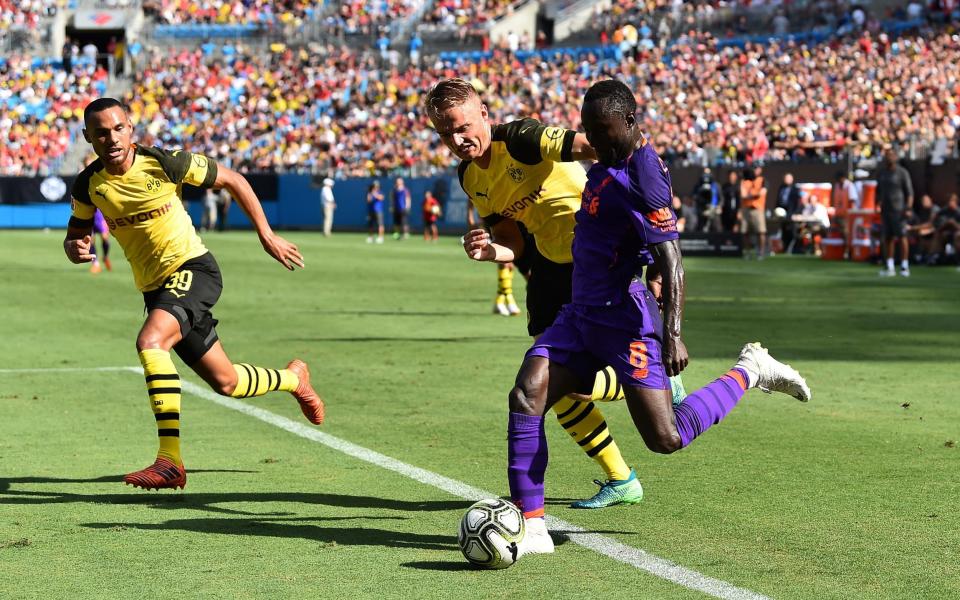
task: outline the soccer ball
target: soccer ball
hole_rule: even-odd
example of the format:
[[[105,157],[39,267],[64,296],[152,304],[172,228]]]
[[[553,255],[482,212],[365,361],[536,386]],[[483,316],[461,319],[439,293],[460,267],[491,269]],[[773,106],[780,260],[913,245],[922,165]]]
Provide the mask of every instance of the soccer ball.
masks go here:
[[[477,566],[489,569],[502,569],[511,566],[518,559],[518,545],[525,532],[524,520],[521,511],[513,504],[503,499],[487,499],[475,503],[467,511],[461,520],[458,537],[460,549],[467,560]]]

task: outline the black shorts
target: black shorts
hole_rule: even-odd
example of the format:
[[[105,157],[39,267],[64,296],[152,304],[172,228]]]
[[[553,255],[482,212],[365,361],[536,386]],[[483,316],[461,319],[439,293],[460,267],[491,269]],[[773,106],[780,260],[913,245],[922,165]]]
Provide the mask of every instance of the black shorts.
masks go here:
[[[219,267],[212,254],[208,253],[187,261],[165,280],[159,288],[143,293],[147,312],[157,309],[163,310],[176,318],[180,324],[182,339],[172,348],[188,367],[194,365],[217,342],[218,338],[215,328],[218,322],[212,315],[211,310],[219,298],[222,291],[222,279]]]
[[[397,227],[401,227],[407,224],[407,213],[404,211],[393,211],[393,225]]]
[[[368,211],[367,224],[368,228],[383,227],[384,222],[383,219],[383,213],[376,211]]]
[[[882,233],[884,239],[898,238],[904,236],[906,224],[903,215],[903,211],[894,209],[887,210],[885,209],[881,211]]]
[[[563,305],[569,303],[572,298],[572,279],[573,267],[572,263],[560,264],[545,258],[536,248],[532,242],[525,247],[524,256],[525,261],[530,267],[527,289],[526,304],[528,319],[528,333],[532,336],[539,336],[553,323]]]

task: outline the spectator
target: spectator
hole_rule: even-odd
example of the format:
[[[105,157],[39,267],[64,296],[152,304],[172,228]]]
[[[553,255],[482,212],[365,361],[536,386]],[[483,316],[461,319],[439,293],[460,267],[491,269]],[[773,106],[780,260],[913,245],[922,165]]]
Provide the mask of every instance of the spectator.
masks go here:
[[[827,208],[814,197],[807,194],[802,194],[800,200],[799,211],[790,218],[800,224],[800,234],[804,248],[810,248],[817,257],[822,255],[821,241],[824,234],[829,230],[830,222]]]
[[[334,180],[328,177],[323,180],[321,194],[321,198],[323,213],[323,235],[330,238],[334,219],[334,212],[336,208],[335,198],[333,192]]]
[[[424,226],[424,240],[437,242],[439,235],[437,221],[442,215],[442,211],[440,203],[428,189],[425,193],[422,207]]]
[[[881,215],[883,243],[886,267],[880,271],[880,276],[895,276],[894,263],[894,255],[898,240],[899,242],[901,265],[900,274],[905,277],[910,276],[908,239],[905,235],[905,212],[912,209],[913,201],[913,190],[909,172],[898,164],[898,157],[894,148],[890,147],[883,152],[883,163],[876,173],[877,188],[876,190],[878,209]]]
[[[745,168],[743,179],[741,183],[741,231],[744,236],[744,257],[748,259],[750,250],[755,248],[756,258],[762,261],[765,255],[766,241],[766,205],[767,191],[761,167]]]
[[[66,37],[61,53],[63,70],[67,73],[71,73],[73,70],[73,66],[74,46],[70,38]]]
[[[793,246],[795,229],[792,217],[797,214],[800,207],[801,192],[798,187],[794,182],[794,176],[790,173],[786,173],[777,194],[776,207],[782,210],[781,233],[784,252],[788,252]]]
[[[920,204],[907,213],[907,232],[910,238],[911,252],[915,263],[921,263],[926,261],[934,254],[934,240],[936,232],[935,224],[940,209],[933,201],[931,195],[925,194],[921,197]]]
[[[229,192],[221,191],[217,197],[217,208],[218,212],[216,225],[219,232],[223,232],[229,230],[229,223],[228,219],[231,205],[233,199]]]
[[[393,189],[391,193],[392,201],[393,227],[393,238],[396,240],[401,239],[407,239],[409,236],[409,214],[411,207],[411,199],[409,190],[405,186],[404,178],[397,178]]]
[[[704,169],[694,188],[692,196],[695,203],[695,210],[697,217],[703,218],[703,230],[707,230],[711,223],[717,215],[719,202],[720,189],[713,177],[710,167]],[[688,231],[692,230],[688,226]]]
[[[411,64],[415,67],[419,67],[421,50],[423,46],[423,41],[419,34],[415,32],[412,37],[409,43],[409,56]]]
[[[728,181],[722,186],[721,193],[721,205],[720,216],[723,231],[727,233],[734,233],[739,231],[739,217],[741,206],[741,188],[739,176],[736,170],[731,170],[728,174]]]
[[[933,244],[934,253],[931,258],[930,264],[939,264],[941,257],[956,256],[960,243],[960,201],[955,193],[950,196],[945,207],[940,210],[934,222],[936,229]]]
[[[82,53],[84,57],[87,61],[95,63],[98,55],[99,51],[96,45],[92,42],[88,41],[82,48]]]
[[[204,198],[204,208],[201,217],[201,224],[200,228],[201,232],[211,231],[217,229],[218,217],[218,203],[219,195],[223,192],[209,188],[205,191]]]
[[[367,197],[368,227],[368,232],[367,243],[373,243],[382,244],[384,240],[384,230],[383,207],[384,196],[380,190],[380,181],[374,180],[368,189]]]

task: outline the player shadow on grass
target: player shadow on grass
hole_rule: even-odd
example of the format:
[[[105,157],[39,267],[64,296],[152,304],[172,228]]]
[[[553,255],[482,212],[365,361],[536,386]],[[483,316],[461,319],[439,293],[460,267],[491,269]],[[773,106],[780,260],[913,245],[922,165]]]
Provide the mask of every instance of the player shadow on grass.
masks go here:
[[[419,570],[442,571],[446,571],[450,572],[457,571],[480,571],[484,570],[469,563],[461,559],[462,560],[448,561],[413,561],[401,564],[400,566]]]
[[[282,516],[296,514],[292,512],[276,512],[260,513],[225,507],[220,505],[232,503],[292,503],[310,506],[323,505],[350,508],[368,508],[394,510],[402,512],[460,510],[465,509],[471,503],[461,500],[419,502],[367,496],[344,495],[327,493],[275,492],[175,493],[163,492],[147,492],[131,489],[131,493],[103,494],[80,494],[51,491],[10,490],[3,487],[4,480],[0,480],[0,504],[54,504],[79,503],[129,505],[145,505],[164,510],[196,510],[220,514],[258,516]],[[195,473],[204,471],[190,471]]]
[[[354,310],[332,309],[314,309],[311,313],[330,315],[369,316],[410,317],[455,317],[459,318],[480,316],[486,318],[488,315],[486,311],[482,312],[474,310],[454,311],[401,311],[379,310]]]
[[[410,336],[395,336],[389,337],[385,336],[351,337],[322,337],[302,338],[291,340],[297,342],[317,343],[326,342],[363,343],[399,342],[408,343],[456,343],[479,342],[503,342],[507,340],[529,340],[529,337],[520,335],[512,336],[471,336],[449,337],[436,337],[430,338]]]
[[[118,475],[108,475],[90,478],[70,478],[48,477],[6,477],[0,478],[0,493],[7,493],[11,484],[36,484],[59,483],[99,483],[122,482],[124,475],[120,474]],[[224,469],[210,469],[208,470],[191,470],[191,474],[196,473],[259,473],[259,471]]]
[[[393,519],[402,520],[407,517],[379,517],[359,516],[355,517],[315,517],[236,519],[176,519],[161,523],[84,523],[83,527],[105,530],[116,530],[133,529],[151,531],[168,531],[172,530],[208,534],[273,537],[284,538],[299,538],[331,545],[412,548],[428,550],[456,550],[456,539],[449,535],[433,535],[360,527],[326,527],[301,523],[305,521],[320,521],[324,522],[371,519]]]

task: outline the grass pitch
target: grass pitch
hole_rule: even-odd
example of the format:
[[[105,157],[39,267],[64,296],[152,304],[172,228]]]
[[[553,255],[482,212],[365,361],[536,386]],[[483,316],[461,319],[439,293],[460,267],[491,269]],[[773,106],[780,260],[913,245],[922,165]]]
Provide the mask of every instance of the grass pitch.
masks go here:
[[[156,449],[155,428],[140,375],[95,368],[137,366],[134,338],[142,320],[142,301],[117,247],[114,272],[93,276],[62,256],[62,232],[2,232],[2,320],[1,368],[0,392],[0,597],[446,598],[599,597],[627,593],[634,598],[699,598],[704,596],[568,542],[552,556],[527,557],[504,573],[470,570],[456,549],[455,526],[468,502],[187,393],[183,401],[182,435],[189,480],[186,492],[145,492],[121,485],[122,473],[148,465]],[[676,456],[656,456],[645,449],[623,405],[601,406],[624,454],[637,469],[648,495],[641,505],[593,511],[568,510],[568,500],[592,494],[599,471],[554,423],[549,423],[548,511],[560,518],[731,584],[776,598],[948,598],[960,596],[959,444],[960,274],[952,269],[915,269],[911,279],[878,279],[872,267],[779,256],[766,262],[689,258],[685,339],[693,360],[683,379],[691,392],[728,368],[744,341],[760,340],[806,375],[815,396],[808,405],[752,391],[725,421]],[[452,238],[431,246],[416,239],[371,247],[359,235],[290,234],[306,255],[307,270],[289,274],[260,251],[254,234],[238,232],[204,238],[224,270],[225,292],[215,310],[224,347],[234,360],[280,368],[295,355],[307,359],[329,411],[323,431],[412,465],[504,495],[506,395],[528,343],[523,319],[489,315],[496,282],[493,266],[469,263]],[[286,393],[248,401],[274,413],[302,422],[297,405]],[[186,380],[200,381],[176,361]]]

